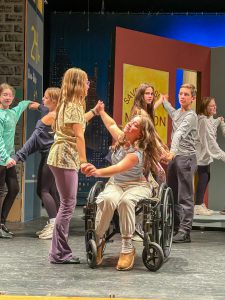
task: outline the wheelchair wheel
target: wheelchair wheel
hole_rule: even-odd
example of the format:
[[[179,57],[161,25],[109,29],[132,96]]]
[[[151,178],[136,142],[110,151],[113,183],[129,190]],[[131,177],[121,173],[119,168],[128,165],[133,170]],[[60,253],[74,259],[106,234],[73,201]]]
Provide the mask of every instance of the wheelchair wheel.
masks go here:
[[[90,239],[87,243],[87,249],[86,247],[87,254],[86,252],[87,258],[87,262],[90,268],[95,268],[96,266],[97,250],[96,242],[92,239]]]
[[[87,203],[85,207],[85,219],[84,217],[85,223],[85,231],[91,228],[93,229],[94,227],[93,218],[95,210],[95,208],[94,208],[96,204],[95,205],[96,198],[99,194],[102,190],[103,191],[105,185],[104,182],[100,181],[97,181],[90,191],[87,198]]]
[[[93,187],[91,189],[88,195],[87,200],[87,204],[90,204],[95,202],[96,201],[96,197],[98,196],[101,191],[103,191],[105,184],[105,183],[101,181],[97,181]]]
[[[160,186],[158,196],[159,200],[163,199],[165,191],[166,191],[167,187],[168,187],[166,183],[162,183]]]
[[[96,241],[94,240],[96,240],[95,231],[96,230],[90,229],[86,230],[85,231],[85,242],[86,252],[88,252],[88,250],[89,244],[88,244],[90,240]]]
[[[152,241],[158,244],[163,248],[162,242],[163,238],[162,236],[163,228],[163,210],[164,204],[163,206],[163,201],[165,197],[165,193],[168,187],[166,183],[162,183],[160,186],[159,192],[158,195],[159,202],[156,208],[155,215],[152,226],[153,237]]]
[[[142,255],[142,259],[144,264],[147,269],[154,272],[158,270],[162,265],[164,260],[164,255],[162,249],[157,243],[151,242],[150,241],[149,245],[144,247],[143,250]]]
[[[174,222],[174,209],[173,194],[171,188],[168,187],[165,192],[164,194],[162,210],[162,227],[161,244],[160,242],[164,255],[166,259],[169,255],[171,251],[173,234]]]

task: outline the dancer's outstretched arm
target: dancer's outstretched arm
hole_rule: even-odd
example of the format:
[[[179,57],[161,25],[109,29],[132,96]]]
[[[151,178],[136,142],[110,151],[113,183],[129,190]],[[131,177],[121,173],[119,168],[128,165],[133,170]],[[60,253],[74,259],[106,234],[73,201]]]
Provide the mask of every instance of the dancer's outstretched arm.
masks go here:
[[[124,133],[123,132],[120,128],[119,128],[114,119],[109,116],[104,110],[104,108],[102,108],[99,110],[99,114],[105,126],[115,140],[118,140],[119,136]]]

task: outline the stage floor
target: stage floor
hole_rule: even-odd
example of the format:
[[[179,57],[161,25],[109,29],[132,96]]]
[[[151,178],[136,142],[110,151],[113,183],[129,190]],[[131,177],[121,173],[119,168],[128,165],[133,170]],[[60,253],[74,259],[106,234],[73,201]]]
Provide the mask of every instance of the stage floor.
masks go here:
[[[48,252],[51,240],[41,240],[35,237],[35,232],[44,226],[47,219],[44,217],[24,224],[20,223],[12,223],[7,225],[15,232],[15,236],[12,240],[0,239],[1,254],[0,259],[1,272],[0,283],[0,295],[66,296],[106,298],[131,298],[184,300],[188,299],[203,300],[224,299],[225,287],[224,281],[225,275],[225,231],[217,228],[210,230],[193,230],[191,235],[192,243],[186,244],[174,244],[168,261],[155,273],[149,272],[143,264],[141,256],[143,247],[141,242],[135,242],[137,253],[134,269],[126,272],[119,272],[115,268],[120,249],[120,235],[115,236],[114,242],[107,245],[102,266],[96,269],[91,269],[87,266],[85,254],[84,231],[84,222],[81,218],[83,209],[78,208],[71,224],[70,245],[76,255],[80,257],[83,262],[79,265],[53,265],[48,262]]]
[[[214,211],[214,213],[210,216],[195,215],[194,218],[193,226],[196,226],[202,228],[200,229],[209,228],[225,228],[225,215],[220,214],[219,211]]]

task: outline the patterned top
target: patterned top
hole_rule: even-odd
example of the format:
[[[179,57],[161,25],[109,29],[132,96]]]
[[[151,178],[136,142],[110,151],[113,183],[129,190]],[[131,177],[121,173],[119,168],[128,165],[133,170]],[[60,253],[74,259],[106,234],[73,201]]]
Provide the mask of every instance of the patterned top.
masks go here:
[[[47,163],[50,165],[61,168],[70,169],[74,169],[78,171],[80,166],[79,155],[78,157],[76,137],[72,128],[73,124],[82,124],[83,130],[85,130],[85,119],[83,106],[72,102],[66,105],[62,105],[59,111],[56,126],[56,131],[53,144],[51,147]]]

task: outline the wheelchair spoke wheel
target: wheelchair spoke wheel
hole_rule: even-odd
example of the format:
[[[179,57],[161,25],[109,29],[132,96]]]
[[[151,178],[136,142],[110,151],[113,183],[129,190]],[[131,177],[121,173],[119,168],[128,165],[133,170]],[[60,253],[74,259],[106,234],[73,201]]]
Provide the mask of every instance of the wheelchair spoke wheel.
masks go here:
[[[166,183],[162,183],[160,186],[158,197],[160,199],[162,199],[164,196],[165,192],[167,188],[168,187]]]
[[[171,251],[173,234],[174,222],[174,209],[173,196],[171,188],[168,187],[165,192],[163,201],[162,216],[162,231],[161,242],[161,246],[163,250],[164,256],[166,258],[168,257]]]
[[[91,229],[87,229],[89,230],[86,230],[85,235],[85,240],[86,252],[88,248],[88,244],[90,240],[91,240],[95,241],[96,239],[95,234],[95,230]]]
[[[154,272],[158,270],[162,265],[164,260],[164,255],[162,249],[157,243],[151,242],[150,242],[147,248],[146,246],[145,246],[142,253],[142,259],[144,264],[147,269]]]
[[[92,239],[90,239],[87,243],[86,256],[87,254],[87,262],[90,268],[95,268],[97,266],[96,263],[97,253],[97,249],[96,242]]]
[[[153,229],[153,237],[154,235],[153,241],[160,245],[162,249],[162,242],[163,236],[162,238],[163,232],[163,221],[162,223],[163,215],[163,206],[164,208],[163,200],[165,197],[165,193],[168,187],[166,183],[162,183],[159,190],[159,194],[158,196],[160,203],[156,209],[156,222],[153,223],[154,228]]]
[[[104,182],[100,181],[97,181],[93,187],[91,189],[88,195],[87,200],[87,204],[90,204],[95,202],[96,201],[96,197],[98,196],[101,191],[103,191],[105,185]]]

